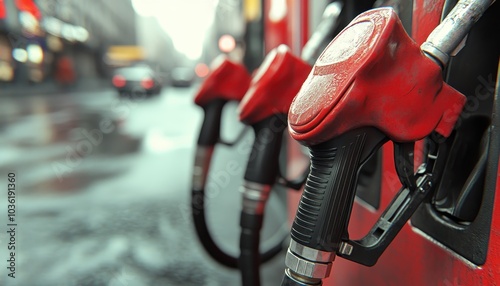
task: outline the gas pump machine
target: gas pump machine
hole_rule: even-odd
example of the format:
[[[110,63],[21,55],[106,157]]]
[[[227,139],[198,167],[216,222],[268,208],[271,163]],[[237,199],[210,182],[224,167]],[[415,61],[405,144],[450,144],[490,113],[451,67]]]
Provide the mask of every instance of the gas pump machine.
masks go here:
[[[283,250],[283,242],[259,254],[259,235],[267,199],[274,183],[303,191],[287,193],[291,223],[288,247],[282,285],[494,285],[500,278],[500,209],[499,182],[500,110],[498,76],[500,44],[495,37],[500,34],[499,5],[490,0],[432,1],[416,0],[376,1],[329,1],[321,22],[309,38],[309,17],[319,17],[311,1],[278,1],[288,7],[282,20],[264,18],[264,27],[268,56],[252,78],[242,65],[220,58],[198,92],[194,101],[204,109],[205,117],[200,133],[193,177],[193,218],[202,245],[217,262],[240,271],[243,286],[261,285],[259,267]],[[242,186],[240,256],[236,257],[224,253],[212,239],[204,218],[204,190],[213,147],[221,142],[219,134],[222,107],[229,100],[239,101],[239,119],[254,129],[255,139]],[[308,155],[310,165],[303,177],[294,181],[286,179],[278,163],[287,129],[291,139],[287,147],[289,166]],[[264,11],[268,12],[276,3],[265,0]]]
[[[289,129],[291,136],[310,149],[311,170],[297,208],[291,231],[292,239],[287,253],[285,274],[282,285],[386,285],[493,285],[500,277],[500,271],[497,266],[499,240],[494,212],[498,175],[498,81],[495,96],[490,86],[490,96],[481,96],[477,91],[461,93],[446,83],[466,71],[457,69],[462,60],[475,61],[468,51],[462,57],[458,52],[469,44],[474,48],[487,46],[488,52],[476,57],[477,62],[466,63],[475,72],[498,76],[498,43],[495,50],[490,50],[488,37],[478,38],[478,34],[486,35],[492,31],[474,29],[474,25],[485,12],[485,20],[476,28],[483,28],[496,17],[486,9],[499,10],[489,1],[459,1],[453,6],[447,1],[439,8],[415,1],[415,7],[428,8],[412,14],[417,19],[433,19],[433,13],[443,12],[443,19],[437,27],[420,27],[419,34],[432,31],[420,46],[408,36],[393,8],[374,9],[359,15],[324,50],[291,106],[289,114]],[[383,144],[382,187],[374,205],[358,197],[358,206],[354,204],[360,168]],[[402,187],[394,194],[395,177]],[[465,91],[470,91],[470,87],[458,84]],[[355,233],[359,239],[352,239],[350,233]],[[424,149],[415,148],[415,141]]]

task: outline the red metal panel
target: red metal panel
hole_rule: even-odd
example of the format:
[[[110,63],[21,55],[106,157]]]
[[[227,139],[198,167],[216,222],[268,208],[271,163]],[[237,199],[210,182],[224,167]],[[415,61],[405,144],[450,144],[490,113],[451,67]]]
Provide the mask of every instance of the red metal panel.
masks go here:
[[[301,28],[300,28],[302,32],[301,35],[302,36],[300,40],[301,48],[306,44],[310,36],[309,33],[309,1],[307,0],[301,0],[300,11],[300,15],[301,19],[300,24],[301,22]]]
[[[265,50],[266,54],[279,45],[284,44],[290,47],[295,55],[299,55],[302,48],[309,38],[308,28],[309,10],[309,4],[307,0],[264,0],[264,7],[265,43]]]
[[[295,55],[300,55],[302,48],[305,44],[309,38],[308,29],[308,16],[309,6],[307,1],[301,0],[288,0],[288,7],[289,12],[288,23],[289,45]]]
[[[288,32],[288,27],[290,14],[288,9],[287,0],[264,0],[264,25],[265,33],[264,31],[265,43],[265,54],[269,53],[273,49],[277,47],[282,44],[290,45],[290,40]],[[283,10],[284,7],[287,10]]]

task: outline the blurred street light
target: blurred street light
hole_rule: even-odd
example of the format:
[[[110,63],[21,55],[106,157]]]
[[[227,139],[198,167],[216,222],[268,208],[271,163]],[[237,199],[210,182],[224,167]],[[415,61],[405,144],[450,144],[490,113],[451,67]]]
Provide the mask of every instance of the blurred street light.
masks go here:
[[[43,52],[42,48],[38,45],[34,44],[31,44],[27,46],[27,52],[28,60],[33,63],[38,64],[42,63],[43,59]]]
[[[26,50],[24,49],[18,48],[16,48],[12,50],[12,55],[15,60],[19,62],[23,62],[23,63],[27,61],[28,59],[28,54]]]
[[[204,63],[198,63],[195,68],[195,72],[198,77],[202,78],[206,77],[209,73],[210,70],[209,70],[208,66]]]
[[[233,51],[234,50],[236,46],[236,42],[233,36],[226,34],[227,35],[222,35],[219,39],[218,45],[220,50],[225,53],[229,53]]]

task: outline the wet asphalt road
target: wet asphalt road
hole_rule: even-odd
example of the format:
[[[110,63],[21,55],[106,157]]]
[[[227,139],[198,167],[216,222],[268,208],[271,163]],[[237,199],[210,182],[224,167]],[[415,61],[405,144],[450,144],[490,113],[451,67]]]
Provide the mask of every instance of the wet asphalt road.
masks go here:
[[[155,285],[240,285],[239,272],[219,266],[205,254],[197,240],[190,218],[189,190],[196,138],[202,119],[202,111],[192,103],[194,88],[176,89],[167,87],[160,96],[149,99],[121,99],[111,90],[53,95],[29,95],[0,99],[0,177],[4,190],[0,195],[0,285],[39,286],[99,285],[126,286]],[[253,135],[249,134],[234,148],[220,147],[215,150],[212,179],[231,162],[240,166],[241,176],[234,176],[208,191],[208,219],[215,238],[225,250],[236,255],[238,250],[240,195],[238,191]],[[16,174],[15,253],[15,279],[8,276],[9,242],[7,200],[7,175],[10,171]],[[262,240],[264,248],[275,242],[286,218],[285,207],[281,199],[274,195],[268,205]],[[279,285],[284,265],[284,253],[262,267],[263,285]],[[242,127],[236,120],[236,105],[231,105],[224,111],[223,136],[234,139]]]

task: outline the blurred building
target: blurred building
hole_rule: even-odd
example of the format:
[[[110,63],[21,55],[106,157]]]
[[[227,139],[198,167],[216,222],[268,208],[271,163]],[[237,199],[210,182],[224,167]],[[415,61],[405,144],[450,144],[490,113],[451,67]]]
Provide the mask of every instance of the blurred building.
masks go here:
[[[156,17],[137,17],[137,29],[138,33],[137,37],[138,45],[144,49],[145,59],[159,74],[164,79],[171,69],[176,66],[181,58],[175,51],[172,40],[160,26]]]
[[[137,44],[136,29],[136,15],[129,0],[89,0],[85,1],[75,0],[0,0],[0,47],[2,51],[0,55],[0,81],[13,83],[21,86],[30,83],[39,83],[56,80],[58,72],[71,70],[75,81],[102,77],[108,74],[104,61],[104,57],[109,46],[118,45],[133,45]],[[7,68],[1,68],[9,65],[13,68],[13,77],[8,80]]]
[[[206,39],[213,42],[207,42],[203,60],[207,62],[215,56],[222,53],[226,53],[233,60],[243,62],[246,67],[251,71],[258,67],[262,61],[264,55],[263,30],[263,14],[264,0],[247,0],[243,1],[235,0],[219,0],[216,13],[213,30],[213,37]],[[221,39],[231,39],[231,45],[222,45]]]
[[[229,35],[234,38],[237,45],[233,49],[244,49],[245,47],[243,43],[246,29],[246,20],[244,16],[244,12],[243,1],[233,0],[219,0],[218,2],[213,29],[210,30],[211,35],[206,39],[205,48],[203,55],[203,61],[209,63],[213,58],[222,53],[219,46],[219,40],[224,36]],[[241,61],[243,58],[243,50],[238,50],[233,52],[235,55],[232,60]]]
[[[215,14],[216,7],[225,0],[196,0],[174,1],[134,0],[136,10],[139,16],[137,20],[138,39],[139,45],[143,47],[148,62],[159,72],[162,77],[168,78],[172,75],[171,71],[178,67],[194,68],[196,64],[200,62],[207,63],[221,52],[217,49],[217,30],[215,22],[220,19]],[[233,23],[225,21],[225,25],[229,26]]]
[[[21,33],[19,18],[17,15],[17,10],[13,2],[14,1],[0,0],[0,85],[7,83],[13,82],[15,78],[16,63],[13,57],[13,47],[15,46],[15,42],[12,36]]]

